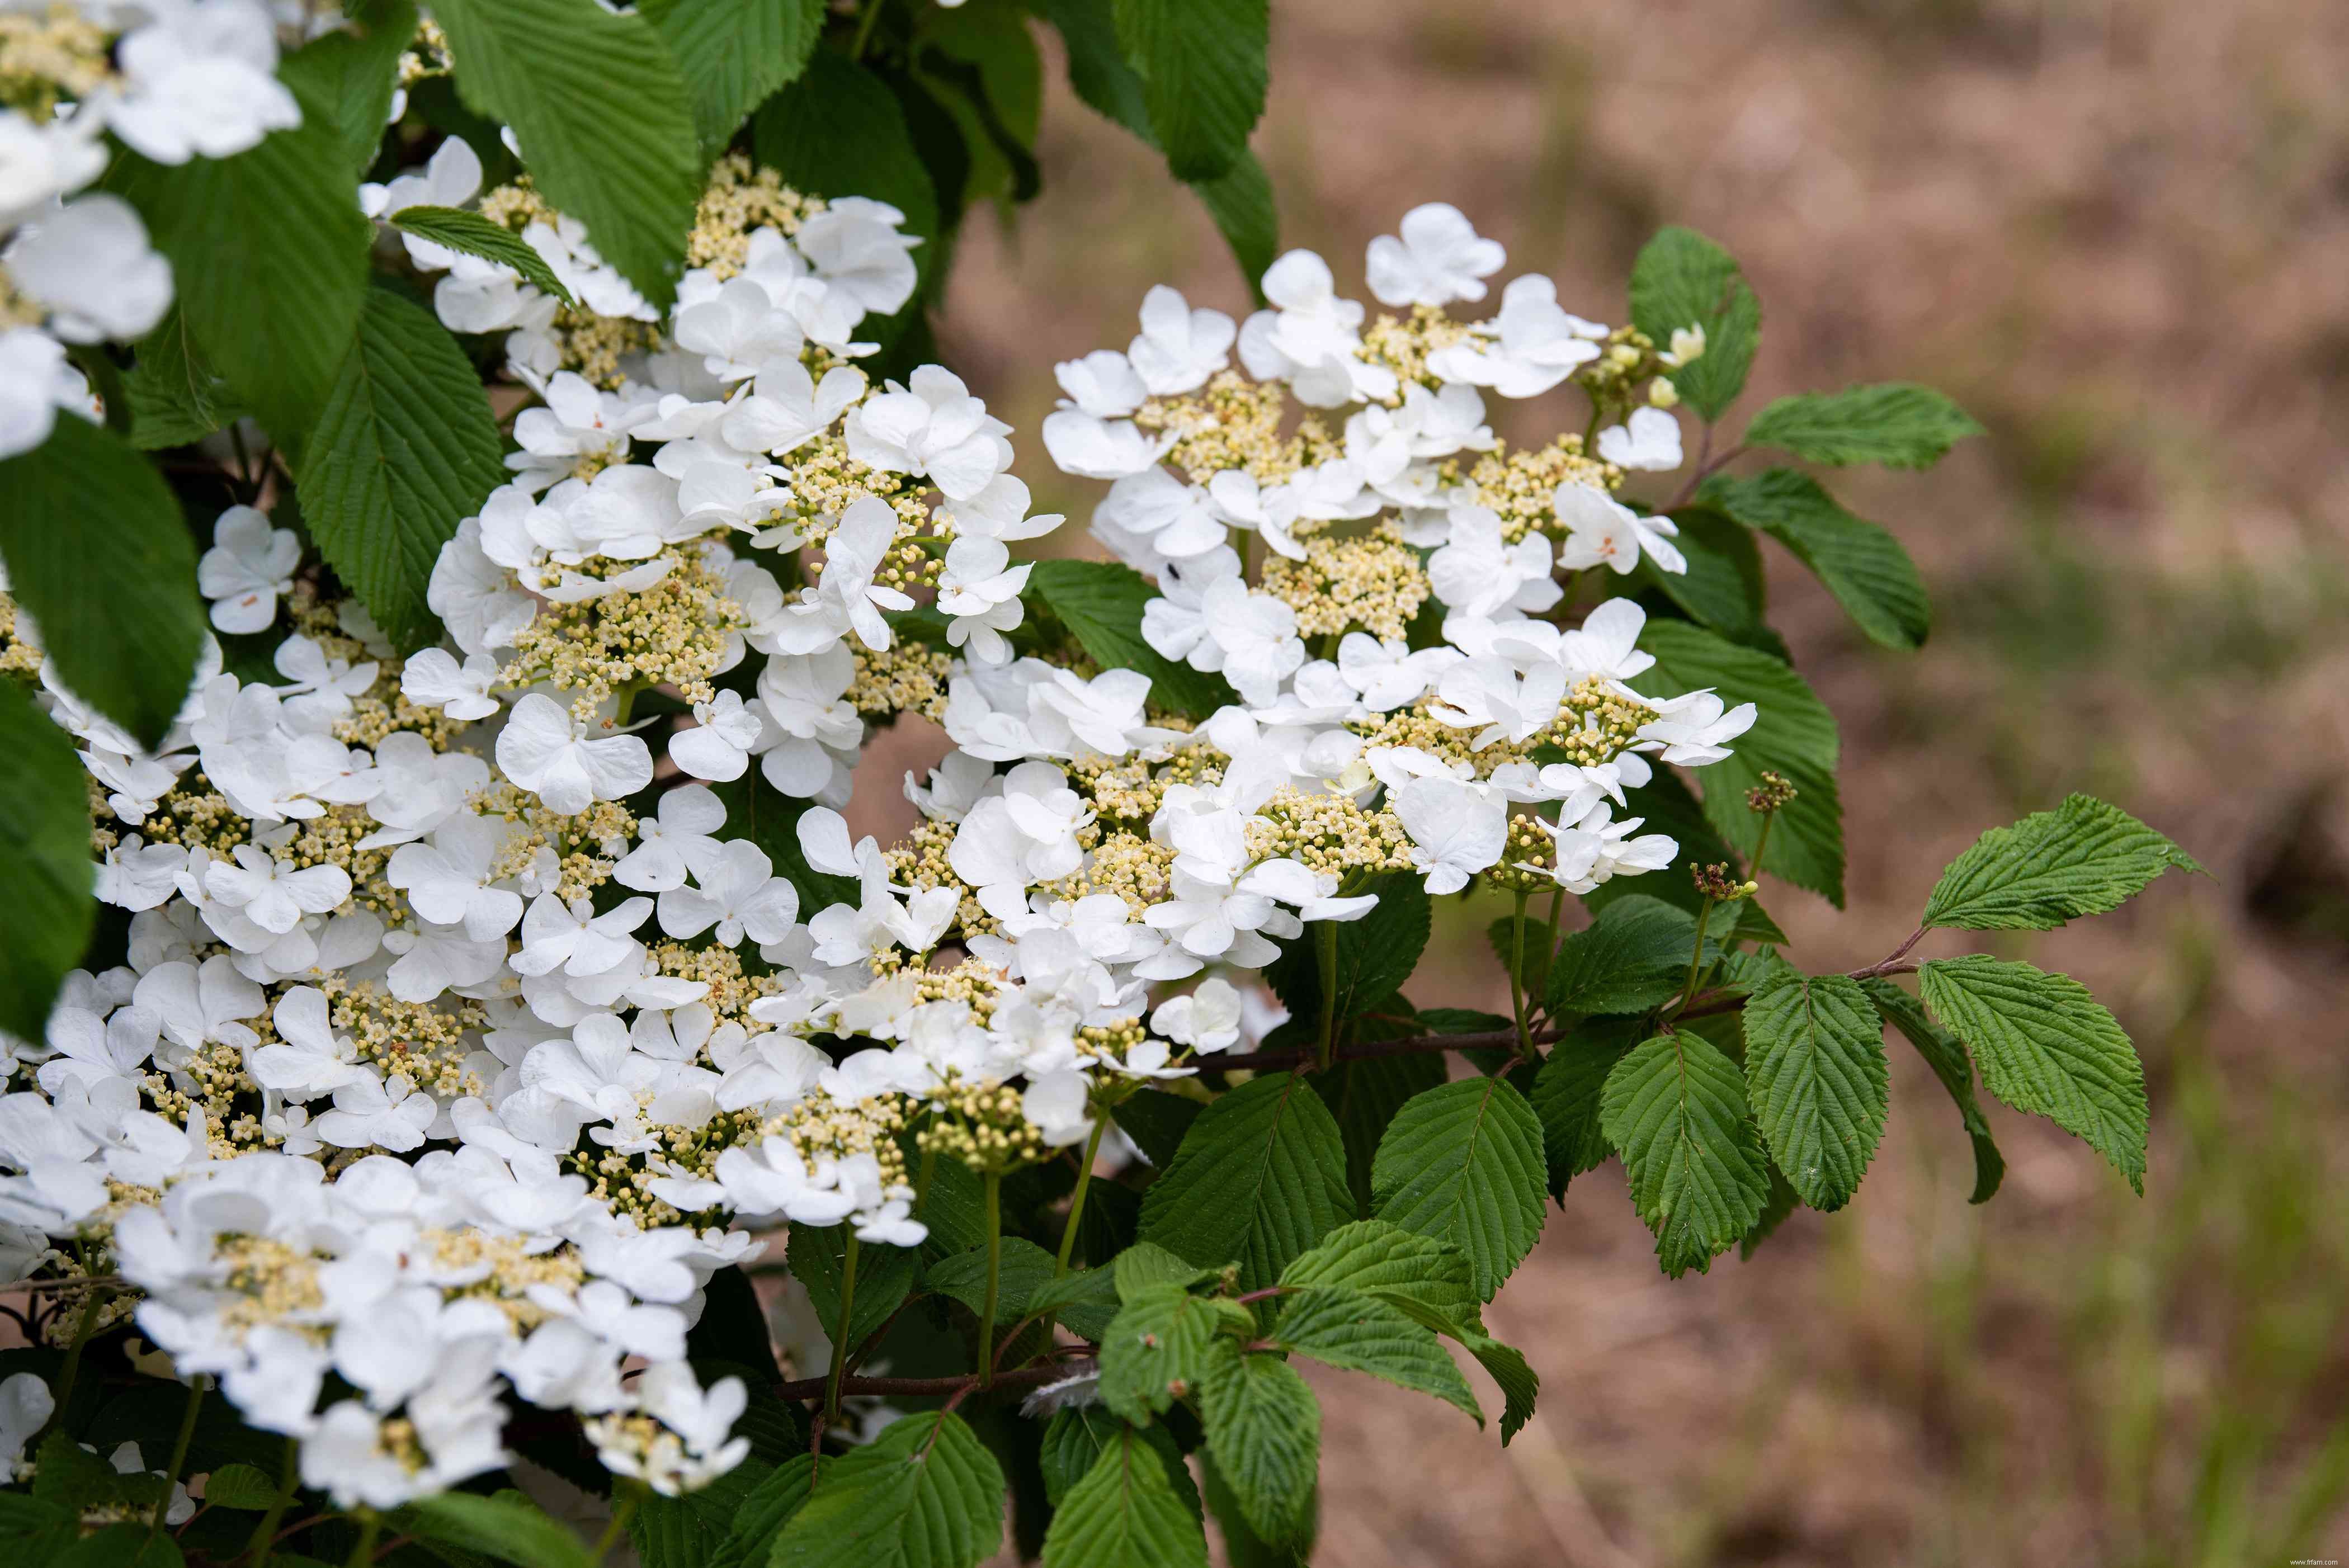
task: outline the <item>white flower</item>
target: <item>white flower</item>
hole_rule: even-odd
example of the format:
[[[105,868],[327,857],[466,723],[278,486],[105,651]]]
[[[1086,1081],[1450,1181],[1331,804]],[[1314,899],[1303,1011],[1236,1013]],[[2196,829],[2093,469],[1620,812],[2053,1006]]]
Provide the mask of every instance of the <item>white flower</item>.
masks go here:
[[[213,544],[198,562],[198,588],[212,602],[210,619],[217,629],[235,634],[264,631],[275,619],[277,598],[292,592],[292,573],[300,562],[301,546],[292,531],[273,528],[264,514],[251,507],[238,504],[222,511],[214,524]]]
[[[515,637],[535,618],[536,606],[531,596],[516,586],[512,575],[487,556],[482,548],[482,520],[479,517],[465,519],[437,557],[428,583],[426,603],[463,653],[486,655],[497,647],[512,646]],[[526,509],[533,504],[527,493],[513,487],[500,487],[483,504],[485,512],[506,495]]]
[[[1307,650],[1297,632],[1297,614],[1286,602],[1247,587],[1242,579],[1225,576],[1209,584],[1200,601],[1207,636],[1189,655],[1193,667],[1221,671],[1247,703],[1268,706],[1276,698],[1281,683],[1303,665]]]
[[[388,885],[407,892],[411,906],[427,921],[444,925],[462,925],[471,940],[488,941],[504,936],[523,916],[523,901],[518,892],[492,885],[500,876],[497,864],[506,834],[501,826],[480,817],[460,816],[437,828],[425,841],[404,844],[392,854],[384,874]]]
[[[1726,744],[1749,730],[1758,715],[1754,704],[1745,703],[1730,709],[1712,690],[1702,690],[1677,697],[1649,699],[1661,715],[1636,732],[1643,749],[1660,749],[1664,762],[1683,766],[1701,766],[1718,761],[1732,754]]]
[[[1070,1068],[1032,1077],[1021,1095],[1022,1118],[1037,1129],[1047,1147],[1060,1148],[1081,1142],[1091,1135],[1092,1125],[1089,1111],[1090,1083],[1084,1074]]]
[[[1506,658],[1483,655],[1450,666],[1441,677],[1438,687],[1443,706],[1430,707],[1431,716],[1450,726],[1480,728],[1470,748],[1479,751],[1499,739],[1521,743],[1556,721],[1566,692],[1564,672],[1554,664],[1542,664],[1523,674]]]
[[[1094,533],[1106,539],[1118,535],[1132,536],[1171,561],[1187,560],[1227,545],[1226,520],[1208,489],[1182,480],[1161,467],[1146,466],[1144,469],[1118,479],[1096,508],[1092,523]]]
[[[1336,665],[1340,676],[1360,695],[1363,705],[1378,713],[1414,704],[1430,690],[1448,665],[1458,661],[1459,653],[1447,645],[1413,651],[1402,639],[1382,639],[1362,632],[1350,632],[1340,640]]]
[[[695,937],[715,925],[718,944],[727,947],[739,946],[746,936],[761,944],[780,942],[787,935],[798,913],[798,892],[787,879],[772,875],[772,861],[755,844],[740,840],[730,841],[695,868],[696,888],[673,888],[659,893],[657,911],[661,930],[670,937],[682,940]]]
[[[1381,235],[1371,241],[1367,253],[1367,276],[1371,292],[1382,304],[1399,307],[1415,304],[1435,305],[1484,299],[1487,289],[1482,279],[1501,268],[1506,256],[1500,243],[1476,235],[1468,219],[1449,203],[1436,202],[1414,207],[1401,220],[1400,237]]]
[[[750,754],[760,739],[761,727],[761,708],[746,706],[737,691],[720,691],[713,702],[694,704],[693,714],[698,727],[673,734],[668,744],[668,756],[682,771],[695,778],[723,781],[738,779],[748,769]]]
[[[613,876],[621,885],[641,892],[656,892],[683,886],[689,870],[719,852],[719,842],[713,835],[726,823],[726,808],[714,793],[703,785],[692,784],[667,790],[661,796],[657,814],[638,819],[638,846],[615,866]]]
[[[35,1372],[17,1372],[0,1383],[0,1470],[10,1470],[21,1457],[26,1444],[47,1426],[55,1408],[54,1398],[47,1383]]]
[[[1621,683],[1654,665],[1654,656],[1637,650],[1637,640],[1644,626],[1645,612],[1635,601],[1618,598],[1602,603],[1587,615],[1580,626],[1559,635],[1557,656],[1568,674],[1569,683],[1591,676]]]
[[[949,546],[937,584],[936,608],[950,617],[947,632],[950,646],[968,645],[971,656],[982,664],[999,665],[1009,661],[1012,648],[1002,634],[1020,625],[1024,612],[1019,597],[1034,567],[1031,562],[1010,567],[1007,547],[999,540],[957,537]]]
[[[499,665],[484,654],[470,654],[461,665],[444,649],[428,648],[409,656],[402,666],[400,694],[418,707],[440,709],[451,720],[467,721],[484,718],[499,711],[500,702],[489,695],[498,677]]]
[[[1022,893],[1028,885],[1069,876],[1080,867],[1084,857],[1076,835],[1094,820],[1060,768],[1040,761],[1021,763],[1004,777],[1002,793],[978,800],[963,818],[948,851],[949,863],[961,880],[982,890],[1003,885]]]
[[[159,163],[181,164],[193,156],[224,159],[254,146],[270,131],[301,124],[301,107],[275,74],[278,54],[273,19],[263,6],[246,0],[150,0],[140,7],[152,22],[123,36],[114,53],[122,76],[118,94],[102,104],[107,123],[129,146]]]
[[[1126,356],[1150,396],[1172,396],[1193,391],[1226,366],[1237,327],[1229,316],[1210,309],[1191,309],[1181,292],[1163,284],[1149,289],[1140,308],[1141,333],[1130,344]]]
[[[853,366],[835,366],[817,384],[801,359],[794,356],[768,361],[758,369],[753,393],[726,407],[721,428],[725,440],[741,450],[786,456],[829,428],[863,396],[867,385],[864,373]]]
[[[0,232],[47,210],[57,199],[82,188],[104,170],[108,155],[102,138],[103,126],[94,115],[59,114],[40,124],[18,109],[0,109]]]
[[[1211,976],[1190,994],[1165,1000],[1151,1014],[1151,1028],[1159,1036],[1202,1055],[1226,1051],[1239,1041],[1243,1003],[1240,992],[1227,981]]]
[[[37,448],[50,434],[66,377],[72,374],[63,346],[47,334],[31,326],[15,326],[0,332],[0,459]]]
[[[889,504],[869,494],[850,502],[824,545],[824,568],[820,586],[802,591],[801,604],[790,607],[780,621],[768,623],[767,641],[777,653],[812,654],[832,645],[852,629],[866,647],[882,652],[892,646],[893,634],[882,612],[913,609],[914,601],[901,591],[875,583],[873,579],[895,540],[899,519]]]
[[[373,1076],[357,1064],[357,1047],[351,1037],[336,1035],[330,1026],[327,998],[321,991],[306,985],[291,988],[278,1001],[271,1016],[278,1040],[251,1051],[247,1067],[260,1087],[298,1101],[308,1101]]]
[[[371,1073],[364,1071],[334,1091],[333,1109],[316,1118],[312,1124],[322,1141],[338,1149],[378,1148],[396,1153],[419,1149],[440,1109],[430,1095],[421,1092],[406,1075],[395,1074],[388,1080],[379,1080]]]
[[[1272,307],[1251,315],[1238,335],[1239,353],[1249,373],[1259,378],[1287,380],[1299,401],[1312,407],[1337,407],[1352,401],[1382,400],[1393,395],[1398,382],[1392,371],[1361,359],[1359,329],[1364,312],[1360,303],[1337,298],[1329,265],[1315,253],[1297,249],[1278,258],[1262,277],[1262,292]]]
[[[868,397],[848,414],[843,431],[851,458],[880,470],[927,478],[951,500],[968,500],[1009,466],[1009,427],[987,415],[984,402],[969,394],[961,378],[933,364],[914,370],[905,387],[891,381],[885,391]]]
[[[1551,550],[1547,535],[1530,530],[1512,545],[1503,543],[1501,520],[1495,511],[1479,505],[1458,505],[1451,511],[1448,542],[1430,556],[1426,569],[1435,593],[1450,610],[1478,619],[1495,617],[1509,612],[1540,613],[1557,603],[1563,591],[1551,576]]]
[[[516,784],[537,794],[549,810],[566,815],[582,811],[596,799],[617,799],[644,788],[651,782],[653,769],[649,751],[641,738],[628,734],[590,739],[591,728],[550,696],[530,692],[515,703],[495,746],[498,767]]]
[[[1512,281],[1504,291],[1502,309],[1478,337],[1436,350],[1428,358],[1428,370],[1444,380],[1489,387],[1506,398],[1526,398],[1551,390],[1582,365],[1597,358],[1608,328],[1567,313],[1557,303],[1555,284],[1544,276],[1525,276]]]
[[[853,768],[863,741],[863,720],[844,696],[854,676],[854,659],[845,644],[836,643],[820,652],[805,656],[776,655],[770,660],[759,681],[760,703],[766,720],[779,735],[762,733],[761,775],[781,793],[803,799],[823,795]]]
[[[1625,469],[1650,471],[1669,471],[1682,467],[1683,457],[1679,424],[1672,415],[1660,407],[1643,407],[1630,413],[1627,425],[1611,426],[1599,433],[1597,446],[1599,457],[1605,461]]]
[[[1644,549],[1661,570],[1677,574],[1687,572],[1686,558],[1668,541],[1678,534],[1677,525],[1668,516],[1638,514],[1592,486],[1568,481],[1558,486],[1554,497],[1555,514],[1570,533],[1559,552],[1560,565],[1576,571],[1604,563],[1620,576],[1634,570]]]
[[[522,450],[506,456],[506,466],[520,474],[520,481],[534,491],[574,472],[584,464],[600,467],[612,461],[625,462],[632,447],[631,431],[655,416],[654,399],[641,391],[633,396],[603,390],[571,370],[554,376],[543,388],[543,406],[524,409],[514,418],[513,434]]]
[[[101,901],[132,912],[154,909],[168,901],[176,890],[175,880],[186,865],[189,851],[182,846],[168,843],[145,844],[138,833],[129,833],[106,852],[97,876],[96,895]]]
[[[869,315],[887,315],[897,312],[910,299],[917,280],[917,267],[908,253],[922,242],[919,237],[903,233],[904,214],[892,205],[863,197],[835,197],[822,211],[803,221],[793,242],[816,274]]]
[[[145,226],[129,202],[107,192],[85,195],[22,230],[7,252],[6,265],[13,284],[24,295],[49,308],[48,330],[65,342],[129,341],[142,336],[159,322],[173,298],[171,264],[150,245]]]
[[[523,948],[510,960],[515,972],[527,976],[549,973],[560,967],[565,975],[575,976],[605,975],[626,962],[638,947],[630,934],[653,913],[654,900],[644,897],[630,898],[599,916],[587,898],[576,898],[566,903],[552,892],[533,900],[523,918],[522,929]]]
[[[1501,796],[1454,779],[1432,778],[1413,779],[1395,793],[1395,812],[1413,841],[1413,863],[1426,874],[1426,892],[1438,895],[1459,891],[1474,875],[1495,864],[1506,850],[1507,805]]]
[[[282,934],[292,930],[305,913],[325,913],[341,904],[351,892],[349,873],[331,863],[300,869],[293,860],[278,860],[251,842],[235,847],[233,862],[213,860],[203,873],[203,892],[267,932]]]
[[[1061,514],[1028,515],[1032,497],[1025,483],[1009,473],[1001,474],[972,496],[939,506],[936,515],[952,521],[960,536],[1013,542],[1040,536],[1054,530],[1065,520]]]
[[[1679,850],[1676,841],[1667,835],[1652,834],[1634,839],[1629,835],[1644,822],[1640,817],[1610,823],[1609,807],[1602,802],[1571,826],[1563,827],[1537,818],[1556,842],[1557,862],[1555,869],[1526,865],[1524,869],[1553,876],[1568,891],[1582,896],[1617,875],[1639,874],[1669,867]]]
[[[183,1049],[192,1052],[213,1041],[243,1049],[256,1044],[259,1036],[242,1021],[261,1016],[267,1006],[261,986],[239,974],[230,958],[216,954],[197,965],[178,960],[155,965],[139,979],[133,1005],[157,1019],[165,1037]]]

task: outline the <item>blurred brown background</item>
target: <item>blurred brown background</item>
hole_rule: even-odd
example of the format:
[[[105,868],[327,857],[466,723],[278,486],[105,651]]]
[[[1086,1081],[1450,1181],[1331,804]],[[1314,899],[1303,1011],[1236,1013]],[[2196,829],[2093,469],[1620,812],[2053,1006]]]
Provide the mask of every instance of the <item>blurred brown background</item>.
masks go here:
[[[2146,1198],[2044,1123],[1991,1109],[2012,1170],[1994,1202],[1970,1209],[1971,1161],[1952,1109],[1912,1055],[1897,1051],[1890,1133],[1851,1210],[1797,1216],[1750,1262],[1666,1282],[1612,1167],[1580,1180],[1491,1315],[1544,1378],[1538,1419],[1510,1449],[1431,1401],[1359,1378],[1327,1374],[1322,1564],[2261,1564],[2349,1556],[2345,1000],[2349,1002],[2349,6],[2332,0],[1275,0],[1273,108],[1257,139],[1280,200],[1284,242],[1320,248],[1359,298],[1361,246],[1419,201],[1451,200],[1583,315],[1619,322],[1629,262],[1660,222],[1692,223],[1737,254],[1764,303],[1764,342],[1743,415],[1776,393],[1898,377],[1948,389],[1992,428],[1926,477],[1855,472],[1836,488],[1915,553],[1936,596],[1936,635],[1915,657],[1872,648],[1783,554],[1771,562],[1777,620],[1845,727],[1851,907],[1764,888],[1808,968],[1871,962],[1908,931],[1940,865],[1982,830],[2084,788],[2118,800],[2183,841],[2217,880],[2168,879],[2118,916],[1994,948],[2082,976],[2120,1014],[2147,1058],[2156,1130]],[[1034,430],[1051,403],[1050,360],[1126,341],[1142,290],[1161,278],[1237,314],[1246,293],[1209,224],[1145,150],[1082,110],[1056,79],[1046,114],[1046,194],[1007,232],[973,218],[943,334],[946,356],[1020,431],[1021,473],[1080,526],[1100,488],[1051,476]],[[1413,995],[1490,1005],[1479,911]]]

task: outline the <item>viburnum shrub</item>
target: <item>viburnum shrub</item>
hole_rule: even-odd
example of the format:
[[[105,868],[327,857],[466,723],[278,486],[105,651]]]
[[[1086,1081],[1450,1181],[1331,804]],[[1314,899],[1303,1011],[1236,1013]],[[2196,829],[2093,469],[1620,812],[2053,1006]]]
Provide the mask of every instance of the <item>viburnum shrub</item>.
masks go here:
[[[1852,1198],[1884,1129],[1887,1023],[1928,1059],[1973,1140],[1979,1202],[2002,1170],[1973,1087],[2075,1132],[2137,1184],[2146,1155],[2144,1075],[2115,1018],[2069,978],[1986,956],[1912,958],[1930,931],[2044,930],[2115,907],[2186,856],[2156,830],[2086,796],[1982,835],[1863,970],[1807,974],[1756,895],[1842,897],[1837,727],[1766,622],[1762,535],[1815,574],[1874,642],[1917,648],[1928,601],[1904,550],[1795,466],[1927,467],[1978,428],[1943,396],[1905,384],[1780,398],[1722,436],[1758,344],[1756,296],[1719,246],[1668,228],[1639,255],[1622,326],[1578,316],[1449,205],[1419,206],[1367,250],[1368,311],[1310,252],[1271,257],[1269,194],[1245,146],[1263,98],[1261,0],[1050,0],[1078,93],[1162,148],[1262,277],[1245,320],[1154,287],[1131,341],[1061,365],[1043,451],[1099,490],[1089,533],[1115,560],[1012,557],[1062,522],[1033,512],[1007,426],[934,355],[923,314],[963,208],[1033,192],[1037,50],[1015,5],[794,0],[440,0],[331,8],[284,0],[97,0],[0,11],[0,857],[1,1269],[28,1346],[0,1352],[0,1534],[38,1563],[590,1563],[625,1532],[652,1568],[866,1563],[967,1568],[1015,1539],[1052,1565],[1205,1563],[1206,1509],[1240,1562],[1300,1559],[1314,1534],[1319,1413],[1298,1358],[1377,1376],[1485,1418],[1445,1339],[1492,1375],[1506,1442],[1535,1409],[1536,1373],[1481,1317],[1577,1175],[1616,1157],[1671,1275]],[[1484,889],[1508,1016],[1415,1006],[1438,902]],[[902,786],[919,820],[889,845],[846,827],[865,748],[908,712],[944,730],[945,757]],[[1516,446],[1486,424],[1492,397],[1554,408],[1563,434]],[[540,1505],[567,1486],[609,1523],[596,1550]],[[772,1319],[752,1276],[790,1274]]]

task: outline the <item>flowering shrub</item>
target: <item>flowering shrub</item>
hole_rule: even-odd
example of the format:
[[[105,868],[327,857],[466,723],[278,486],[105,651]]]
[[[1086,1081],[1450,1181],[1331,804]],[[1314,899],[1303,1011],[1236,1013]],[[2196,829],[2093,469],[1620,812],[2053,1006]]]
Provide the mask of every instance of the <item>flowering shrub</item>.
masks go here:
[[[1719,441],[1757,345],[1759,305],[1727,253],[1675,228],[1640,253],[1622,326],[1584,319],[1440,202],[1368,246],[1372,315],[1308,251],[1273,259],[1244,321],[1154,287],[1130,344],[1062,364],[1044,453],[1100,490],[1088,532],[1113,560],[1012,557],[1063,523],[1033,511],[1008,426],[930,352],[920,310],[962,204],[1032,189],[1033,42],[1010,8],[523,1],[265,8],[254,0],[151,0],[0,13],[2,264],[0,766],[7,779],[0,1253],[30,1347],[0,1353],[0,1530],[78,1562],[506,1561],[543,1568],[590,1560],[512,1479],[584,1487],[649,1563],[976,1563],[999,1547],[1009,1484],[1020,1543],[1054,1564],[1205,1563],[1201,1491],[1235,1553],[1310,1550],[1319,1415],[1294,1357],[1371,1374],[1485,1418],[1445,1338],[1499,1386],[1503,1442],[1534,1410],[1537,1376],[1481,1319],[1575,1176],[1617,1156],[1671,1275],[1852,1197],[1884,1127],[1887,1022],[1931,1063],[1974,1140],[1980,1202],[2002,1172],[1973,1087],[2058,1122],[2139,1181],[2147,1131],[2142,1071],[2113,1018],[2071,980],[1990,957],[1910,958],[1928,930],[2045,929],[2114,907],[2186,856],[2153,830],[2085,796],[1985,835],[1930,890],[1916,931],[1857,973],[1806,975],[1757,898],[1763,880],[1841,902],[1836,727],[1765,622],[1760,534],[1779,542],[1882,645],[1922,643],[1927,598],[1901,546],[1795,468],[1733,470],[1748,451],[1922,469],[1977,428],[1940,395],[1905,384],[1779,399]],[[1261,98],[1261,22],[1196,0],[1048,5],[1083,94],[1160,144],[1251,256],[1270,220],[1244,141]],[[1483,886],[1509,906],[1490,929],[1509,1015],[1413,1006],[1436,901]],[[909,712],[945,732],[901,840],[853,839],[844,816],[868,742]],[[1564,434],[1513,447],[1486,424],[1490,397],[1558,405]],[[960,161],[916,150],[913,93],[947,116]],[[778,1331],[750,1278],[789,1273]]]

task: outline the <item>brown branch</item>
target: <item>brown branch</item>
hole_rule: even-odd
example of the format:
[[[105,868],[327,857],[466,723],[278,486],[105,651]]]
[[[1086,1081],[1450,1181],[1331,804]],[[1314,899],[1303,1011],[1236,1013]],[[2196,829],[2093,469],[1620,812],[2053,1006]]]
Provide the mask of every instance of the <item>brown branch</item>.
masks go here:
[[[843,1377],[840,1386],[843,1396],[866,1395],[911,1397],[954,1396],[978,1384],[978,1374],[931,1378]],[[996,1374],[990,1386],[997,1389],[1035,1387],[1071,1375],[1064,1368],[1057,1367],[1021,1368]],[[816,1377],[784,1383],[773,1391],[783,1399],[822,1398],[826,1391],[827,1378]]]
[[[1671,500],[1657,510],[1661,514],[1669,515],[1691,502],[1704,480],[1749,450],[1744,444],[1734,445],[1716,457],[1709,457],[1713,430],[1710,421],[1703,427],[1695,465],[1686,481]]]
[[[1518,1040],[1513,1028],[1475,1034],[1420,1037],[1400,1039],[1360,1042],[1337,1048],[1333,1059],[1340,1062],[1429,1052],[1495,1048],[1515,1049]],[[1297,1066],[1313,1060],[1314,1051],[1309,1049],[1262,1051],[1236,1056],[1214,1056],[1197,1058],[1196,1065],[1205,1068],[1266,1069]],[[1559,1037],[1564,1031],[1547,1028],[1534,1031],[1534,1043],[1547,1043]]]

